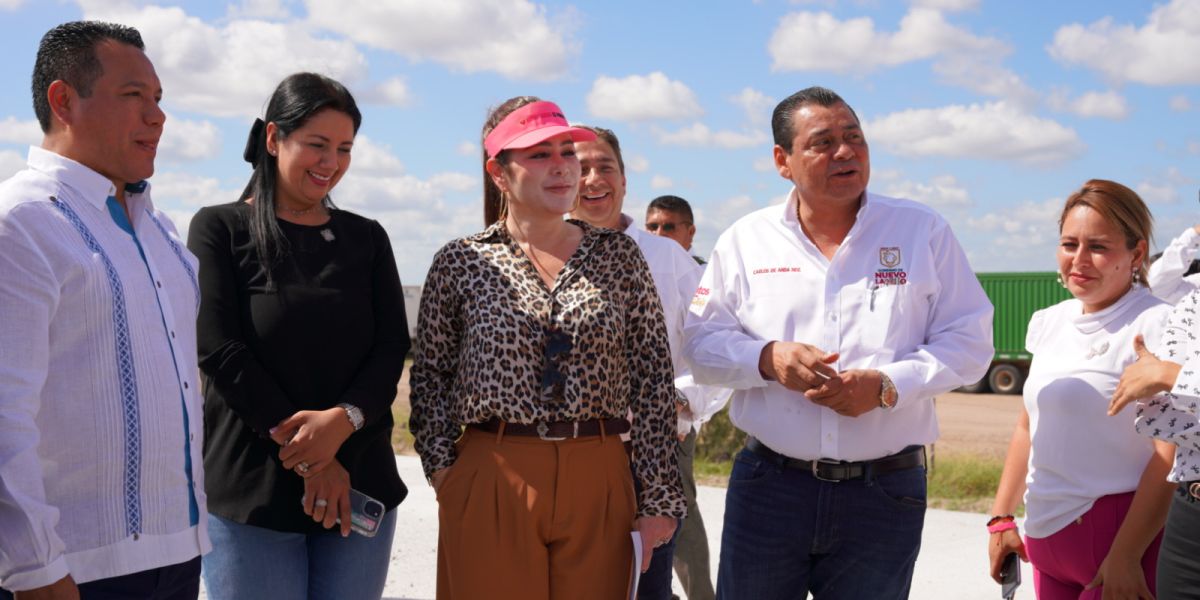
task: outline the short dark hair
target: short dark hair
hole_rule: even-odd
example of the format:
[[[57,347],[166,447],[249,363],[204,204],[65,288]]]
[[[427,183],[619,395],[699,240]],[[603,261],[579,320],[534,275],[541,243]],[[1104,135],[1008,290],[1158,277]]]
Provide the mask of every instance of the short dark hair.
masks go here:
[[[47,96],[48,87],[55,81],[61,80],[72,86],[81,97],[90,97],[94,83],[104,73],[96,51],[98,44],[109,40],[130,45],[144,51],[145,47],[139,32],[134,28],[119,24],[96,21],[75,21],[58,25],[46,33],[41,39],[36,56],[31,85],[34,111],[43,133],[49,133],[52,122],[52,114]]]
[[[613,149],[619,168],[621,174],[625,175],[625,168],[618,138],[612,130],[600,127],[577,124],[573,126],[591,131],[596,134],[597,138],[607,143]]]
[[[794,130],[794,115],[802,107],[809,104],[815,104],[825,107],[829,107],[839,104],[844,104],[858,121],[857,115],[851,106],[847,103],[836,93],[829,89],[818,86],[813,86],[799,91],[786,98],[777,105],[772,116],[772,130],[775,144],[789,154],[792,150],[792,143],[796,134]]]
[[[694,223],[694,216],[689,203],[683,198],[673,195],[662,195],[651,201],[647,208],[647,213],[653,210],[658,210],[677,213],[685,217],[688,223]]]

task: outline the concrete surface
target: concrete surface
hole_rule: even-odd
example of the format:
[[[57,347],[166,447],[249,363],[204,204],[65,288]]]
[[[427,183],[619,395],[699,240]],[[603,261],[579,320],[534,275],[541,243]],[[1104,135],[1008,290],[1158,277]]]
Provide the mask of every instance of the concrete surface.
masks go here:
[[[985,515],[938,510],[928,510],[922,548],[917,563],[910,597],[914,600],[993,600],[1000,598],[999,587],[987,575]],[[435,598],[436,572],[437,507],[432,489],[426,484],[417,457],[396,456],[401,476],[411,489],[408,498],[399,506],[398,521],[384,596],[385,600],[431,600]],[[698,500],[709,534],[713,573],[716,574],[725,492],[724,488],[700,487]],[[1017,593],[1017,599],[1030,600],[1034,598],[1028,565],[1023,565],[1024,583]],[[676,581],[676,592],[683,596]],[[200,598],[207,598],[202,587]]]

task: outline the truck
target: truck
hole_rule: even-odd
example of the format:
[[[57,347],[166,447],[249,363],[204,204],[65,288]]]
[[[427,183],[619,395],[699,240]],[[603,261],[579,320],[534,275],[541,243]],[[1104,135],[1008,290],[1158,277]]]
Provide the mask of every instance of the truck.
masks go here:
[[[1051,306],[1071,297],[1069,291],[1062,286],[1057,272],[994,272],[990,273],[977,273],[977,277],[994,308],[993,325],[994,356],[988,371],[980,381],[963,387],[961,391],[980,393],[992,392],[1000,394],[1013,394],[1020,393],[1029,369],[1032,356],[1025,348],[1027,326],[1032,315],[1038,310]]]

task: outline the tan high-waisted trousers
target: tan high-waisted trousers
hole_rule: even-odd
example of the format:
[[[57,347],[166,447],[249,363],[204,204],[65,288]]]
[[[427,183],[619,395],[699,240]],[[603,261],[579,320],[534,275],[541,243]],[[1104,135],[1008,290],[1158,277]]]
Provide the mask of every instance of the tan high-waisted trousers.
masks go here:
[[[501,435],[468,428],[457,444],[458,457],[439,490],[438,600],[619,600],[627,598],[633,557],[630,534],[637,510],[628,457],[618,436],[610,435],[559,441]]]

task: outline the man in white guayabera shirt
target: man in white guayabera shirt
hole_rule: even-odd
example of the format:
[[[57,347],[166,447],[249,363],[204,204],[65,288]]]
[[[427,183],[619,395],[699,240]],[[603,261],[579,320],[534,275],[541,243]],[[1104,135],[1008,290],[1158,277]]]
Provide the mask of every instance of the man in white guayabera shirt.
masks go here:
[[[779,174],[794,185],[786,203],[757,211],[737,221],[717,242],[685,323],[685,353],[697,381],[735,387],[730,413],[733,422],[751,436],[735,462],[728,489],[718,579],[718,597],[729,600],[793,597],[906,599],[922,533],[926,493],[924,447],[938,436],[932,396],[980,379],[992,357],[991,306],[946,221],[925,205],[868,193],[869,149],[857,116],[839,96],[824,88],[807,88],[784,100],[773,112],[774,164]]]
[[[0,186],[0,598],[34,599],[123,598],[170,600],[198,597],[200,555],[211,547],[205,531],[201,449],[202,416],[197,377],[195,325],[199,300],[195,259],[182,244],[168,218],[151,203],[148,184],[164,122],[160,83],[137,30],[109,23],[75,22],[57,26],[43,37],[37,53],[32,86],[35,112],[45,135],[41,146],[29,149],[28,166]]]

